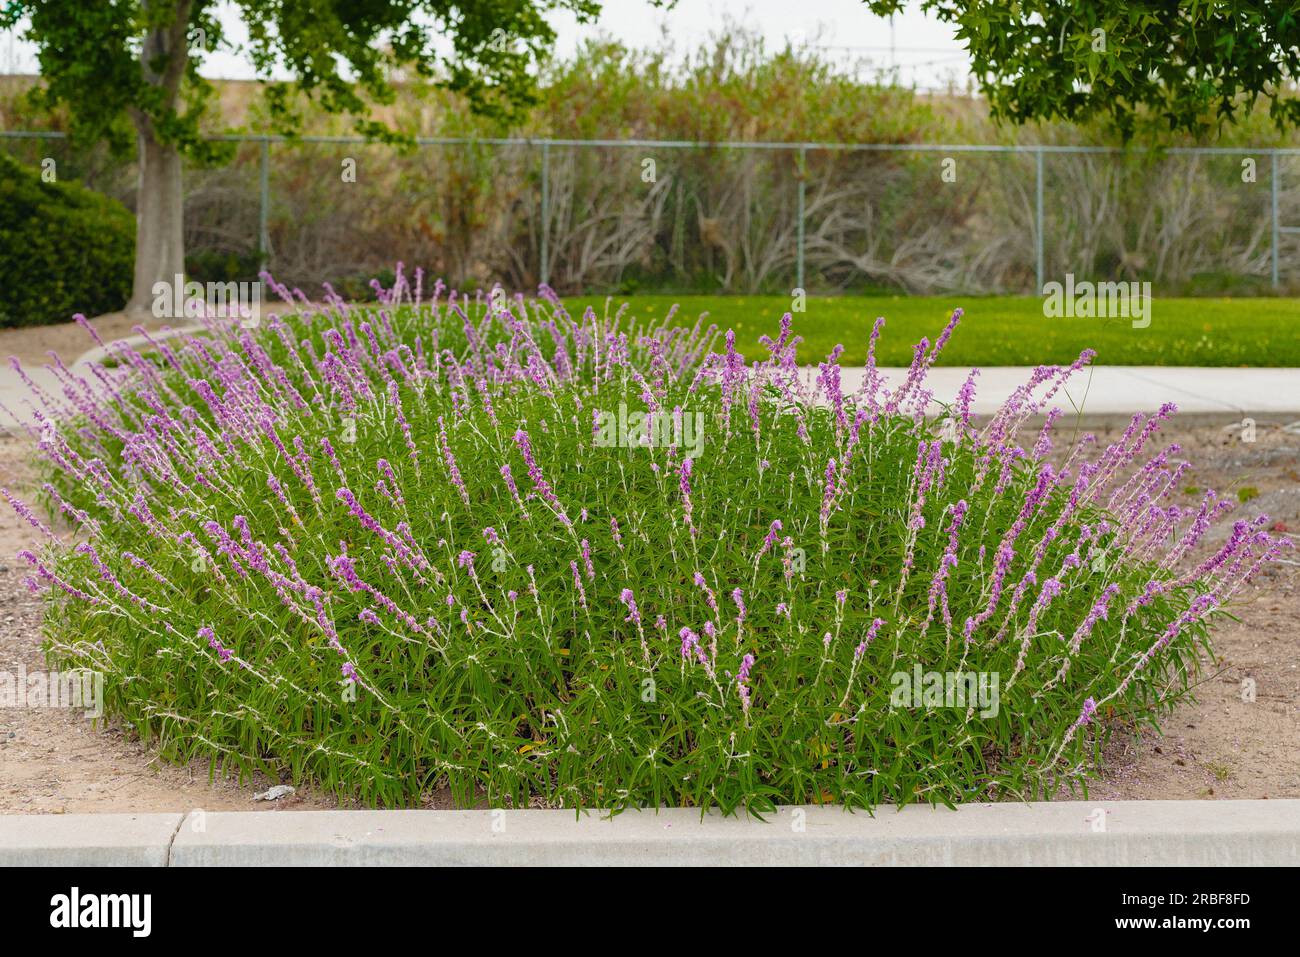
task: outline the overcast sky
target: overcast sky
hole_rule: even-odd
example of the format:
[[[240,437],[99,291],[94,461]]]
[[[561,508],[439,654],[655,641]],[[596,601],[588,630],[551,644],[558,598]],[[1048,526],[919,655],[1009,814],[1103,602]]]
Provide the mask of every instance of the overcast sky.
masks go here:
[[[665,32],[678,50],[696,46],[729,20],[762,32],[770,47],[782,47],[787,39],[813,44],[846,61],[869,59],[876,68],[897,67],[900,82],[930,88],[952,81],[965,84],[967,58],[948,26],[926,17],[914,6],[895,20],[892,31],[888,20],[870,15],[859,0],[680,0],[669,13],[655,8],[643,0],[606,0],[598,23],[579,27],[572,16],[558,13],[552,19],[558,34],[557,53],[568,54],[584,39],[602,32],[633,46],[657,45]],[[0,72],[31,73],[37,70],[34,49],[7,32],[0,35]],[[252,78],[252,71],[238,54],[220,53],[209,57],[202,72],[213,78]],[[245,35],[236,16],[224,18],[232,39]]]

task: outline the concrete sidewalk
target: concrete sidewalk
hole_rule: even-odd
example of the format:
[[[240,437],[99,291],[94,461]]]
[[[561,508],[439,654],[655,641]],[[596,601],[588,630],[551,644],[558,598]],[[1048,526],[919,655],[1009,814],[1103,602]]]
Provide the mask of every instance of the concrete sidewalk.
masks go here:
[[[1091,415],[1131,415],[1137,412],[1153,412],[1169,401],[1177,405],[1180,412],[1237,415],[1252,413],[1300,416],[1300,368],[1169,367],[1165,366],[1092,366],[1077,372],[1051,402],[1067,412]],[[980,367],[973,410],[976,415],[990,415],[1033,374],[1030,367]],[[27,388],[6,361],[0,365],[0,429],[34,421]],[[969,373],[971,367],[933,367],[927,374],[926,385],[936,396],[932,412],[953,401]],[[34,383],[59,397],[62,390],[54,374],[38,366],[23,367]],[[841,371],[842,388],[847,392],[857,391],[865,377],[865,368],[844,366]],[[906,378],[907,368],[880,368],[886,387],[895,387]],[[78,357],[69,368],[105,359],[107,351],[97,346]],[[153,334],[157,339],[192,331],[196,327],[183,327]],[[136,334],[121,340],[135,347],[144,343],[144,338]],[[815,367],[805,367],[802,372],[810,384],[817,374]]]
[[[1300,419],[1300,368],[1246,368],[1135,366],[1094,366],[1078,371],[1050,403],[1069,413],[1080,412],[1090,415],[1130,414],[1156,411],[1168,401],[1176,404],[1180,412],[1237,415],[1244,413],[1294,414]],[[994,412],[1016,388],[1028,381],[1033,370],[1025,367],[980,367],[973,410],[977,416]],[[927,373],[926,384],[939,402],[951,404],[971,370],[967,367],[935,367]],[[847,392],[858,389],[866,375],[862,368],[844,368],[841,385]],[[907,369],[880,369],[888,387],[897,386],[906,377]]]
[[[0,430],[7,429],[12,430],[36,422],[33,405],[44,412],[9,362],[10,356],[0,356]],[[58,377],[43,364],[23,363],[23,371],[34,384],[57,399],[63,399],[63,388]],[[111,356],[110,348],[96,345],[69,362],[62,356],[70,370],[93,381],[87,373],[86,365],[104,361]],[[202,326],[184,325],[150,332],[150,337],[155,341],[162,341],[180,335],[200,330]],[[108,340],[108,347],[123,342],[137,348],[147,343],[146,336],[137,334]]]
[[[559,810],[475,811],[306,811],[122,815],[0,816],[0,866],[27,865],[151,866],[546,865],[960,865],[1081,866],[1294,865],[1300,861],[1300,800],[1270,801],[1166,801],[1010,803],[964,805],[956,810],[919,806],[879,808],[874,815],[824,807],[782,808],[765,822],[682,809],[626,812],[611,819]]]
[[[1250,413],[1300,416],[1300,369],[1282,368],[1155,367],[1097,366],[1078,372],[1051,402],[1068,413],[1080,412],[1090,415],[1124,415],[1156,411],[1166,402],[1174,402],[1183,413],[1218,413],[1232,417]],[[994,412],[1015,389],[1027,381],[1033,370],[1022,367],[981,367],[973,410],[977,416]],[[14,428],[18,420],[29,423],[35,419],[26,401],[27,390],[13,370],[5,364],[0,370],[0,428]],[[938,412],[940,403],[951,403],[969,373],[969,367],[937,367],[930,370],[926,382],[937,398],[932,410]],[[61,390],[53,374],[41,368],[25,368],[32,381],[59,396]],[[858,390],[866,371],[860,367],[842,368],[842,386],[847,393]],[[887,386],[895,386],[906,377],[907,369],[881,368]],[[97,349],[77,361],[100,357]],[[806,369],[810,382],[817,370]]]

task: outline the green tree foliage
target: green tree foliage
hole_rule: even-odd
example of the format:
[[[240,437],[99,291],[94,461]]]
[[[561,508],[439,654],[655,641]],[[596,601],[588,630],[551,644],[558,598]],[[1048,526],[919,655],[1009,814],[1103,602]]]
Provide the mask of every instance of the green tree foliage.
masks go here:
[[[106,140],[125,151],[134,135],[140,171],[135,269],[129,309],[144,309],[157,282],[169,282],[184,269],[181,157],[211,163],[228,155],[229,148],[204,138],[201,125],[215,88],[198,73],[206,54],[225,48],[246,56],[268,88],[272,117],[280,132],[295,133],[299,124],[291,93],[300,91],[329,112],[352,115],[356,130],[373,139],[400,139],[400,133],[371,117],[372,107],[394,101],[396,80],[414,75],[462,94],[475,111],[506,117],[531,100],[536,71],[555,38],[545,14],[564,9],[586,21],[600,9],[596,0],[234,0],[227,5],[248,27],[248,42],[235,46],[225,32],[214,0],[12,0],[0,14],[0,27],[19,28],[37,47],[43,83],[38,95],[46,105],[66,107],[74,135],[83,142]],[[275,80],[282,72],[292,76],[291,83]]]
[[[1263,97],[1276,127],[1284,130],[1300,125],[1300,100],[1294,96],[1294,79],[1300,71],[1300,4],[1247,0],[1171,2],[1167,0],[921,0],[922,9],[957,28],[957,36],[967,44],[975,74],[995,116],[1018,122],[1059,119],[1078,121],[1104,116],[1127,138],[1145,121],[1178,132],[1203,133],[1235,122]],[[879,16],[897,13],[906,5],[900,0],[865,0],[868,7]]]
[[[300,90],[329,112],[353,114],[358,132],[381,136],[393,133],[368,118],[372,106],[393,102],[396,77],[412,74],[463,94],[475,111],[508,118],[533,101],[533,76],[555,38],[545,14],[563,8],[585,21],[599,12],[597,0],[497,0],[459,3],[452,0],[236,0],[228,6],[247,24],[248,42],[236,46],[227,36],[212,0],[139,0],[109,4],[95,0],[15,0],[0,12],[0,27],[24,29],[26,39],[37,44],[43,87],[36,94],[46,105],[65,105],[79,134],[128,146],[140,119],[148,118],[158,127],[161,138],[198,157],[214,147],[202,141],[200,125],[214,88],[198,72],[206,55],[223,49],[243,55],[282,104],[291,90]],[[177,23],[184,20],[186,45],[149,63],[143,54],[146,38]],[[180,103],[170,104],[152,79],[170,69],[183,73]],[[288,107],[276,114],[283,133],[296,133],[299,116]],[[273,76],[288,71],[292,81],[274,81]]]

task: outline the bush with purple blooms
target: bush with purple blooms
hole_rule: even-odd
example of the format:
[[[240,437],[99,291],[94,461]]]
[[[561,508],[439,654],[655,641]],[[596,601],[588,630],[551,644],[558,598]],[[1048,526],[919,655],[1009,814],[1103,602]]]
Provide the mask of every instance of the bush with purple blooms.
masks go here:
[[[1043,367],[987,422],[973,419],[974,376],[936,418],[925,374],[960,320],[957,314],[932,347],[922,340],[906,381],[890,390],[869,362],[862,388],[844,389],[836,353],[802,374],[788,315],[762,356],[742,356],[714,329],[568,313],[556,297],[470,300],[399,274],[394,286],[364,308],[276,287],[286,306],[255,331],[221,318],[141,352],[115,345],[116,362],[84,376],[62,369],[63,395],[45,395],[38,444],[50,466],[43,502],[68,530],[55,532],[22,501],[13,505],[49,538],[44,549],[24,555],[48,601],[48,653],[54,663],[103,671],[106,709],[177,761],[205,756],[226,769],[261,770],[378,805],[412,805],[444,785],[462,802],[612,808],[681,805],[761,812],[781,803],[941,802],[1049,795],[1090,772],[1112,719],[1156,720],[1187,687],[1210,623],[1246,578],[1283,548],[1256,523],[1237,522],[1221,546],[1207,547],[1204,533],[1231,506],[1209,493],[1198,509],[1166,504],[1184,468],[1154,442],[1166,409],[1103,449],[1086,438],[1052,456],[1054,399],[1073,368]]]

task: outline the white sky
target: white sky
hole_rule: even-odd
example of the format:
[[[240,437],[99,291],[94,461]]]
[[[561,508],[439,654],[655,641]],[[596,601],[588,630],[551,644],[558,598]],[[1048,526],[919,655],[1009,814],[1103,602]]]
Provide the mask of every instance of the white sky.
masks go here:
[[[571,14],[556,14],[551,18],[558,34],[557,53],[568,55],[584,39],[602,32],[633,46],[657,46],[665,33],[679,51],[697,46],[728,21],[761,31],[771,49],[782,47],[787,39],[810,43],[845,61],[870,60],[873,68],[896,68],[900,82],[925,88],[942,86],[950,80],[964,86],[968,61],[960,43],[954,39],[951,28],[924,15],[913,5],[894,21],[892,33],[888,20],[872,16],[858,0],[679,0],[675,9],[665,12],[642,0],[606,0],[597,24],[579,27]],[[0,73],[34,73],[37,68],[34,49],[7,31],[0,33]],[[210,54],[202,72],[213,78],[252,78],[251,69],[236,53]],[[237,17],[224,18],[233,39],[244,35]]]

